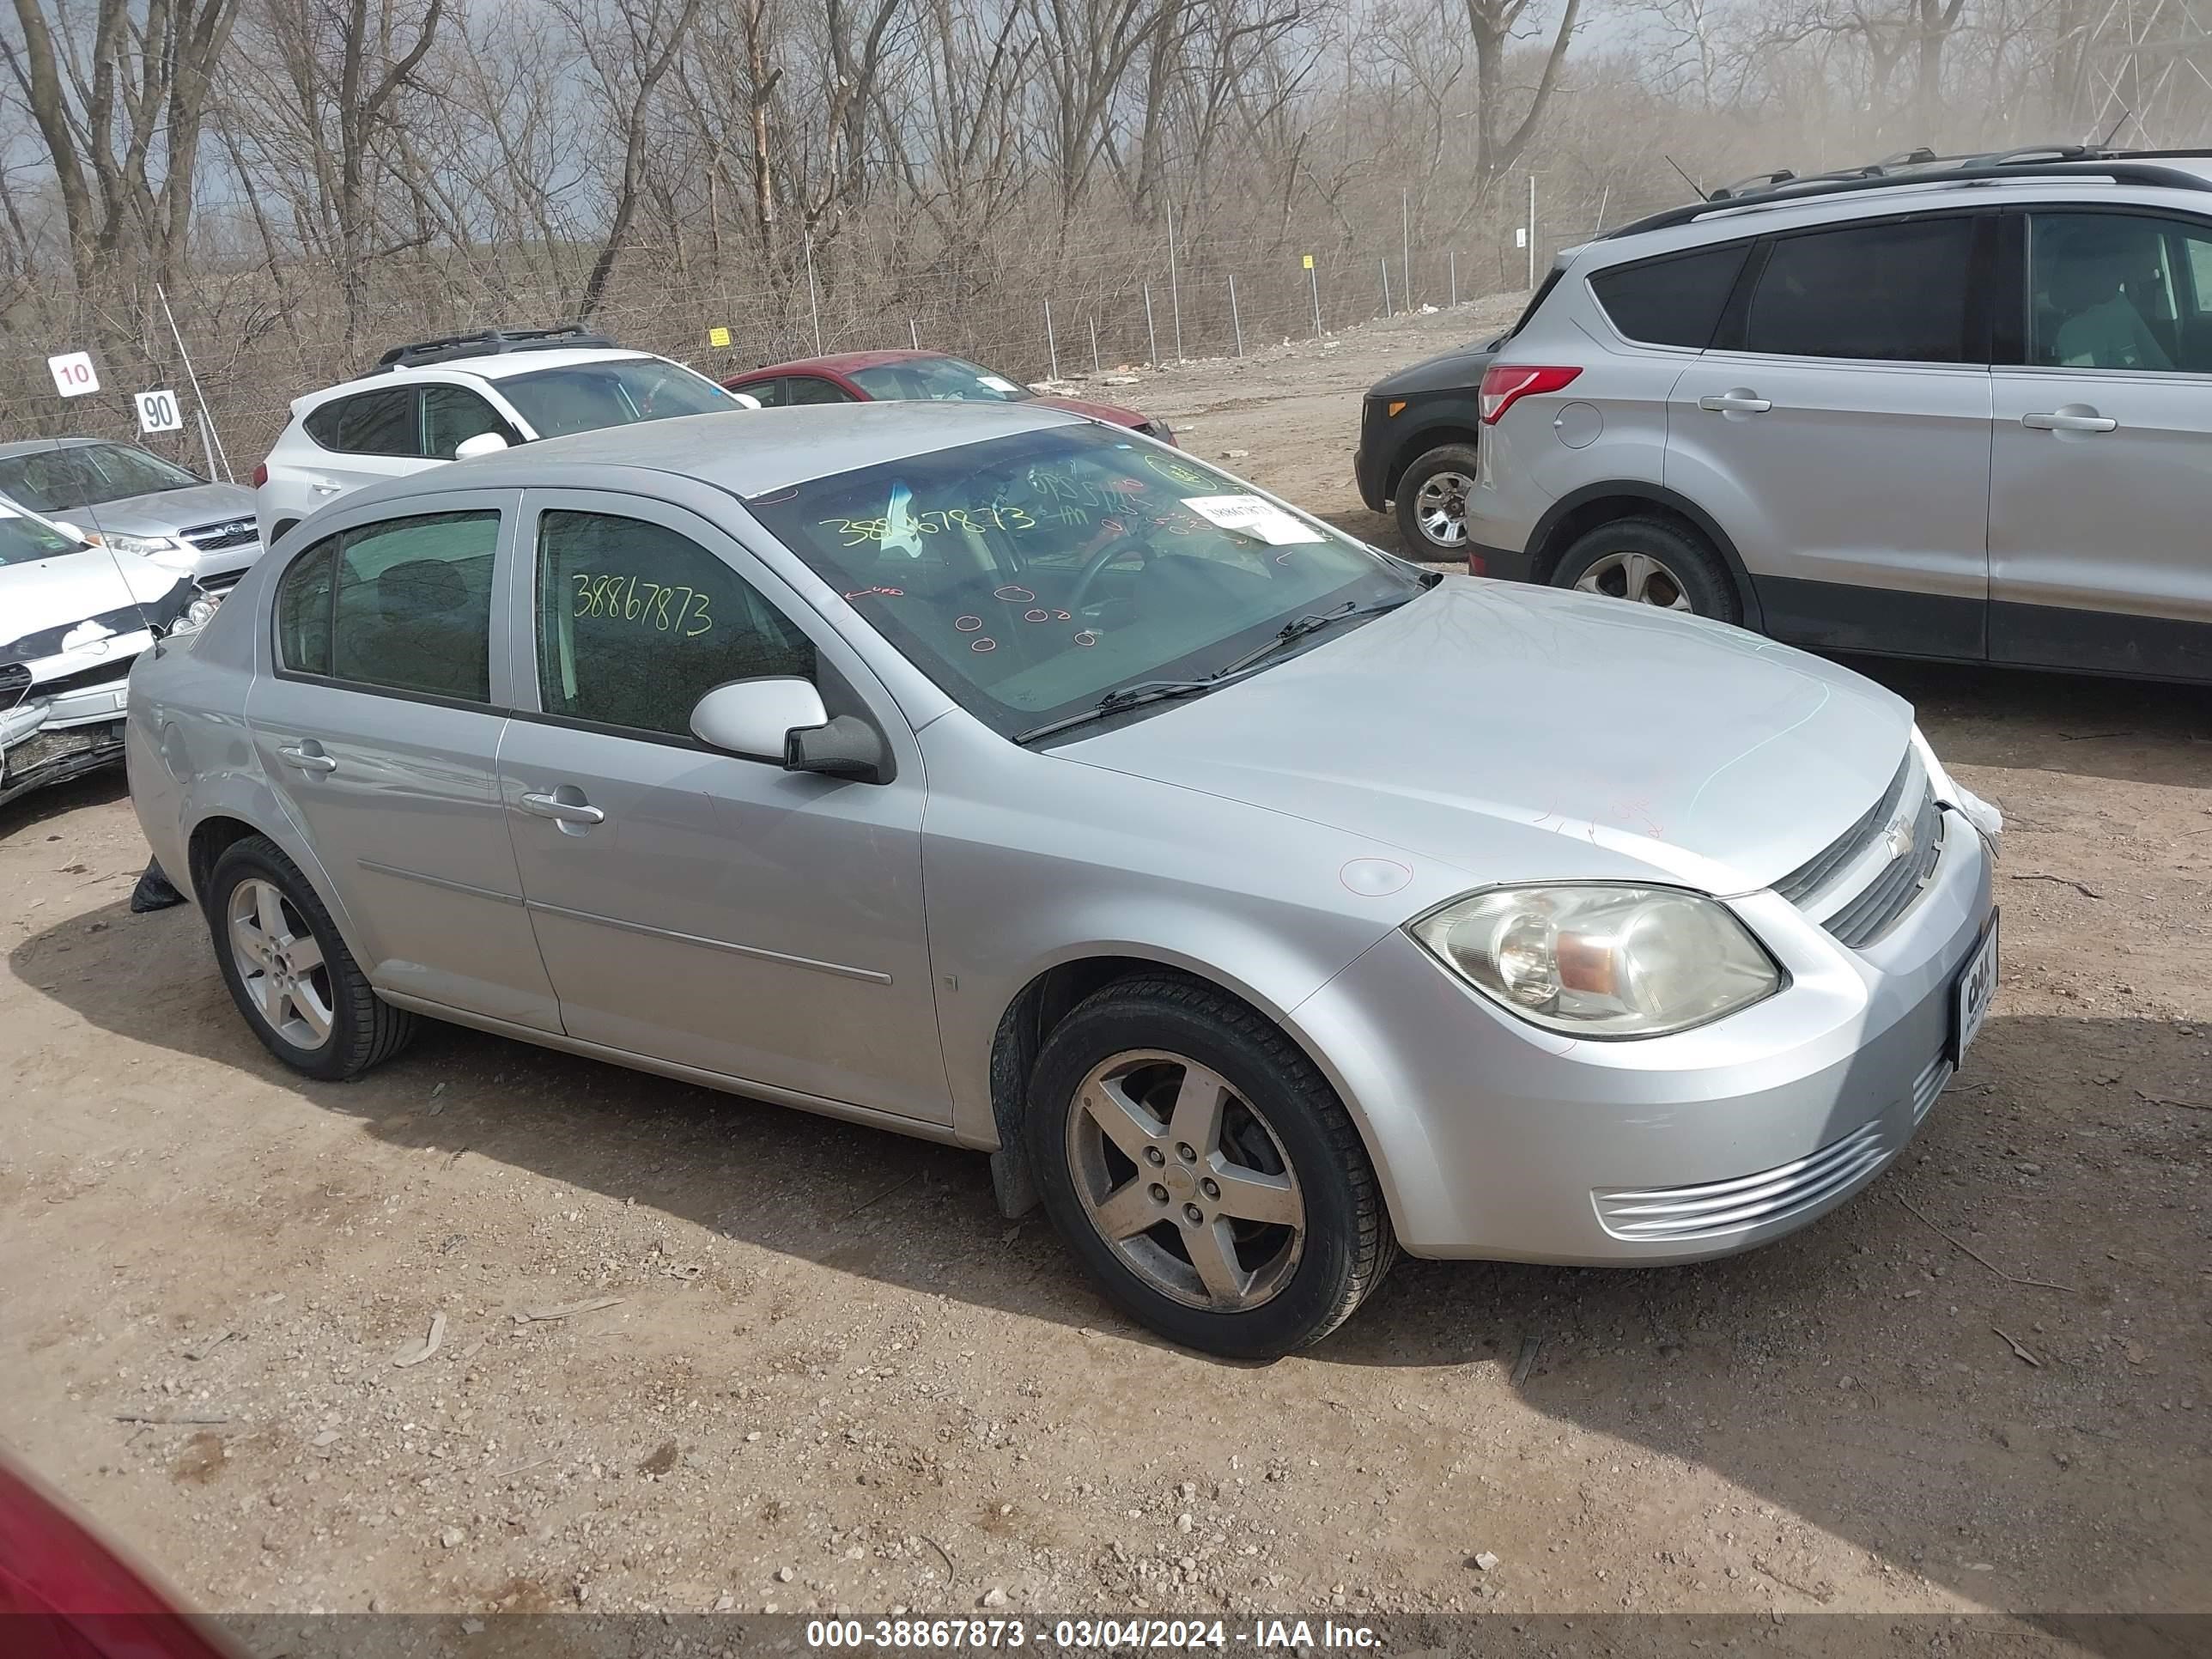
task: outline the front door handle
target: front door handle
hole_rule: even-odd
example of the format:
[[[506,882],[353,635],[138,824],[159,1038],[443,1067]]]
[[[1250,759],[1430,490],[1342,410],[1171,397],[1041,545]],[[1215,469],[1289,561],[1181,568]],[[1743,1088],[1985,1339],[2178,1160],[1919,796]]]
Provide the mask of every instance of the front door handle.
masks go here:
[[[311,489],[317,495],[327,495],[340,493],[343,489],[343,485],[336,482],[324,481],[315,481],[311,483]]]
[[[2028,428],[2065,432],[2104,433],[2115,430],[2118,424],[2117,419],[2099,415],[2090,406],[2069,405],[2051,412],[2033,412],[2022,414],[2021,423]]]
[[[1747,388],[1735,388],[1722,393],[1701,397],[1698,401],[1701,409],[1709,412],[1734,413],[1753,413],[1768,411],[1772,406],[1771,400],[1758,396]]]
[[[337,769],[337,762],[324,752],[320,744],[311,738],[299,744],[281,746],[276,752],[286,765],[300,771],[319,775],[326,775]]]
[[[519,797],[519,805],[524,811],[565,824],[592,826],[604,823],[606,815],[603,810],[589,805],[574,786],[564,785],[552,793],[526,792]]]

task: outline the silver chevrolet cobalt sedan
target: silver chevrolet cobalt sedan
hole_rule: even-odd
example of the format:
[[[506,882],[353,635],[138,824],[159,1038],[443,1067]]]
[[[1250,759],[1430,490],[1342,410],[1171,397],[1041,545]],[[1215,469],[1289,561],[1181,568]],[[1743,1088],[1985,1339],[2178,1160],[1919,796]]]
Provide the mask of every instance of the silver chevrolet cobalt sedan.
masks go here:
[[[131,678],[127,748],[135,805],[160,862],[204,908],[222,975],[261,1042],[309,1077],[342,1079],[394,1055],[422,1015],[987,1152],[1007,1212],[1042,1201],[1071,1249],[1127,1312],[1174,1341],[1228,1356],[1271,1357],[1316,1340],[1350,1316],[1402,1249],[1421,1256],[1649,1265],[1738,1251],[1808,1222],[1875,1177],[1930,1109],[1987,1010],[1996,975],[1986,808],[1953,786],[1899,698],[1843,669],[1717,623],[1586,596],[1422,573],[1164,445],[1036,405],[873,405],[696,416],[532,444],[351,495],[285,537],[192,642],[167,641]]]

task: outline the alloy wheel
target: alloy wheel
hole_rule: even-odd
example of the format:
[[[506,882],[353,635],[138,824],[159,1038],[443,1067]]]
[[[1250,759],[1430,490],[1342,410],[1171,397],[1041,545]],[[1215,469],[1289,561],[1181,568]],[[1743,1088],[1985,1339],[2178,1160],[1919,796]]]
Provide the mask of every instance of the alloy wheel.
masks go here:
[[[275,1034],[300,1048],[314,1049],[328,1040],[333,1026],[332,988],[322,948],[295,907],[274,882],[251,877],[233,888],[228,903],[228,933],[239,981],[249,1001]]]
[[[1415,517],[1424,538],[1436,546],[1452,548],[1464,547],[1468,540],[1467,498],[1474,486],[1473,478],[1459,471],[1443,471],[1430,475],[1421,484],[1415,495]]]
[[[1081,1085],[1067,1127],[1067,1151],[1077,1195],[1091,1225],[1147,1285],[1184,1304],[1215,1312],[1243,1312],[1268,1302],[1289,1283],[1303,1252],[1306,1230],[1304,1199],[1277,1135],[1257,1109],[1220,1074],[1191,1059],[1168,1052],[1146,1050],[1117,1054],[1094,1067]]]
[[[1695,611],[1680,578],[1660,560],[1642,552],[1613,552],[1599,556],[1573,585],[1577,590],[1676,611]]]

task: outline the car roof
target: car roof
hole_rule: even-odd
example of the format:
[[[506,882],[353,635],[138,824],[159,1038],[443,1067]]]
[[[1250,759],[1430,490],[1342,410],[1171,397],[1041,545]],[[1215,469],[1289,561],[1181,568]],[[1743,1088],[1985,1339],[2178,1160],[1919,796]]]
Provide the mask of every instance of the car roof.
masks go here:
[[[442,381],[458,376],[495,381],[525,374],[591,363],[653,358],[654,354],[628,348],[568,348],[494,354],[376,370],[303,396],[291,405],[295,413],[302,413],[333,398],[386,386],[422,381]]]
[[[466,487],[546,488],[574,483],[579,467],[629,468],[694,477],[745,499],[848,471],[994,439],[1054,428],[1101,424],[1040,403],[928,403],[886,401],[756,410],[737,410],[611,427],[522,445],[490,455],[437,467],[344,498],[366,501]]]
[[[0,459],[12,459],[15,456],[52,452],[56,449],[90,447],[139,447],[128,441],[90,436],[69,436],[58,438],[25,440],[0,443]]]
[[[763,366],[729,378],[745,379],[777,374],[822,370],[846,374],[860,369],[914,361],[952,359],[965,362],[950,352],[906,349],[885,349],[833,354]]]

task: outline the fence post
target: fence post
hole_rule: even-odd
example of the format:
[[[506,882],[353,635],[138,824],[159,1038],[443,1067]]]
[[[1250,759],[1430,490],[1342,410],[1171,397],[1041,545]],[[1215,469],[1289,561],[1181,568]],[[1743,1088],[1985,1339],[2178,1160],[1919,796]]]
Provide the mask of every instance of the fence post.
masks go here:
[[[1393,315],[1387,261],[1387,256],[1380,258],[1383,314],[1386,319]]]
[[[1448,253],[1448,266],[1449,273],[1449,284],[1450,303],[1455,307],[1457,303],[1455,250]]]
[[[1241,330],[1241,317],[1239,313],[1234,276],[1233,272],[1229,274],[1227,280],[1229,298],[1231,310],[1237,356],[1241,359],[1244,354]]]
[[[210,457],[210,474],[215,457],[220,456],[225,480],[235,483],[228,459],[227,452],[206,413],[206,401],[194,367],[178,326],[163,287],[156,283],[156,292],[193,389],[196,402],[199,407],[204,438],[212,443],[213,453]]]
[[[1403,297],[1410,313],[1414,307],[1413,289],[1410,263],[1410,190],[1401,189],[1401,289]]]
[[[1159,362],[1151,289],[1148,283],[1144,287],[1144,297],[1148,337],[1149,362],[1156,368]]]
[[[910,316],[909,325],[910,343],[915,349],[919,349],[918,326],[916,320]]]
[[[1092,314],[1089,320],[1091,347],[1094,367],[1094,374],[1103,374],[1103,368],[1100,360],[1096,315]]]
[[[1536,180],[1533,168],[1528,174],[1528,242],[1527,278],[1528,289],[1533,292],[1536,285]]]
[[[1049,301],[1048,297],[1042,302],[1045,324],[1048,334],[1048,342],[1051,378],[1056,381],[1060,378],[1057,361],[1056,339]]]
[[[1175,341],[1178,362],[1183,361],[1183,343],[1180,313],[1178,268],[1173,204],[1169,201],[1166,212],[1170,270],[1170,289]]]
[[[823,354],[820,326],[818,299],[815,265],[810,234],[805,241],[805,260],[807,270],[815,354],[818,356]]]
[[[1312,295],[1315,337],[1317,342],[1322,336],[1322,308],[1318,291],[1318,279],[1317,266],[1309,255],[1307,267]]]

